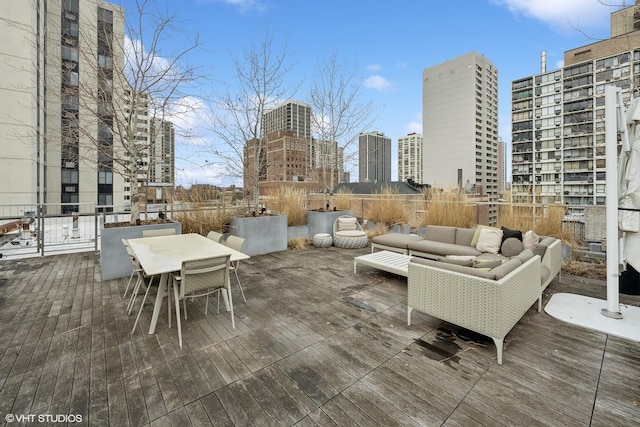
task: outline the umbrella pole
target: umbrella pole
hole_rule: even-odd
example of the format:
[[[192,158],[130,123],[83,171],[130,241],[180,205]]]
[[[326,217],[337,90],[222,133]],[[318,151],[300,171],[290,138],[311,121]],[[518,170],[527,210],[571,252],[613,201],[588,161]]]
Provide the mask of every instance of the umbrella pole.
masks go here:
[[[607,308],[602,308],[601,313],[605,316],[618,319],[623,318],[619,308],[619,269],[618,218],[618,203],[617,138],[619,125],[626,130],[626,122],[622,116],[622,106],[620,90],[616,86],[606,85],[605,90],[605,124],[606,186],[606,227],[607,249],[606,259],[607,281]]]

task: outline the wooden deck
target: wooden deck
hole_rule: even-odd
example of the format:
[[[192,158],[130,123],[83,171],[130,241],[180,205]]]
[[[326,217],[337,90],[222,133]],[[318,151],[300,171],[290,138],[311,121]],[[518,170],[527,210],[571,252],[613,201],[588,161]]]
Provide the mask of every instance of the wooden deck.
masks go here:
[[[637,424],[640,417],[640,345],[562,323],[532,308],[506,338],[503,366],[496,363],[494,346],[466,342],[455,335],[456,328],[414,311],[412,327],[406,325],[406,278],[364,267],[353,275],[353,256],[369,253],[369,249],[311,249],[257,256],[241,264],[240,273],[247,300],[244,304],[236,286],[234,292],[236,330],[232,330],[228,312],[217,314],[214,307],[205,317],[203,301],[187,302],[189,317],[183,324],[184,349],[179,350],[176,328],[167,328],[166,310],[162,311],[156,334],[147,335],[152,306],[146,307],[136,334],[129,335],[135,317],[125,315],[126,301],[122,300],[126,279],[101,282],[98,260],[92,252],[19,260],[0,260],[0,413],[19,416],[34,415],[80,414],[83,422],[69,425],[156,426],[212,425],[217,426],[367,426],[382,425],[469,426],[484,425],[621,426]],[[545,301],[551,293],[569,291],[605,298],[605,284],[567,276],[551,285]],[[640,298],[620,296],[623,303],[639,304]]]

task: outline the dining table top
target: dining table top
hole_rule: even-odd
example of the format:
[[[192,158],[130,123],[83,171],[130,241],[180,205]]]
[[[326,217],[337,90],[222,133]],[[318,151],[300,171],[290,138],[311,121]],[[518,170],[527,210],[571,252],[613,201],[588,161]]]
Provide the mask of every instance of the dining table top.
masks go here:
[[[234,262],[250,258],[250,256],[195,233],[181,234],[140,238],[128,239],[129,244],[141,266],[147,275],[157,275],[180,271],[183,261],[219,256],[230,255],[230,261]]]

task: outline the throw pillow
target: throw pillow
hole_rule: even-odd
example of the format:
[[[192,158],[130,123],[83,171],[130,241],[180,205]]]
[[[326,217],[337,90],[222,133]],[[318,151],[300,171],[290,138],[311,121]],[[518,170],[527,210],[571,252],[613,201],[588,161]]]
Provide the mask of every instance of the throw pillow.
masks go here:
[[[449,255],[439,260],[449,263],[458,265],[472,267],[475,257],[476,256],[456,255]]]
[[[508,257],[512,257],[518,255],[523,251],[524,247],[522,242],[518,239],[514,237],[509,237],[502,242],[501,248],[501,252],[504,256]]]
[[[338,231],[342,231],[357,230],[357,220],[354,216],[349,218],[339,218],[338,221]]]
[[[493,228],[485,228],[481,230],[479,238],[476,247],[476,249],[482,252],[487,252],[495,254],[499,252],[501,246],[502,238],[502,230],[497,229]]]
[[[498,266],[502,264],[502,260],[481,260],[475,259],[472,267],[476,268],[485,269],[489,270]]]
[[[514,230],[507,228],[503,226],[501,229],[503,231],[503,235],[502,242],[503,242],[507,239],[512,237],[516,238],[521,241],[522,241],[523,236],[521,231],[519,230]]]
[[[535,248],[539,241],[539,237],[534,231],[530,230],[523,235],[523,236],[522,240],[524,248],[527,249],[533,250],[533,248]]]
[[[478,225],[475,230],[475,232],[471,242],[470,246],[475,247],[477,246],[477,243],[480,236],[480,234],[483,229],[487,229],[498,230],[497,228],[483,225]]]

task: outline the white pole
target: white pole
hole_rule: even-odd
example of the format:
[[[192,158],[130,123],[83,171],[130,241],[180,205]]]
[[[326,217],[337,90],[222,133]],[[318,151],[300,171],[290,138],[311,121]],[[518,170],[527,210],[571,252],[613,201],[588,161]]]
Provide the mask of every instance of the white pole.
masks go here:
[[[607,249],[606,261],[607,273],[607,308],[602,310],[602,315],[613,318],[622,318],[619,308],[619,281],[618,220],[618,190],[617,149],[618,119],[623,115],[618,113],[622,105],[619,101],[619,88],[608,84],[605,88],[605,124],[606,188],[606,227]],[[626,126],[626,122],[622,120],[621,126]]]

